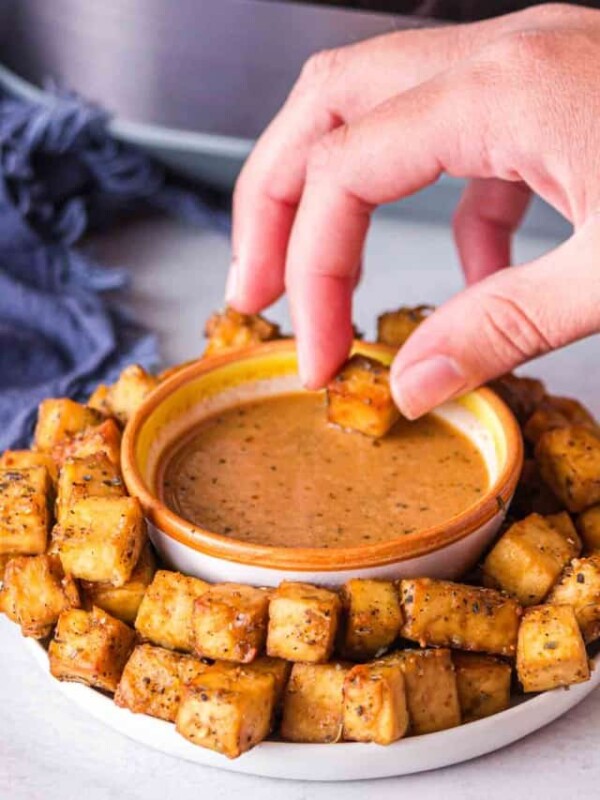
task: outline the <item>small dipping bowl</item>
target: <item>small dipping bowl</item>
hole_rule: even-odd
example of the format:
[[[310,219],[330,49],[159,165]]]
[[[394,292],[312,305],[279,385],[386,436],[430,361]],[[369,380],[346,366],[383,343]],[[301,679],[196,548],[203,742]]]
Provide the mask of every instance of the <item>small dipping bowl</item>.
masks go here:
[[[456,579],[473,566],[499,529],[513,496],[522,467],[523,445],[517,422],[504,402],[487,387],[473,391],[436,409],[434,414],[460,430],[479,450],[488,468],[489,484],[479,500],[460,513],[435,526],[377,543],[341,548],[302,548],[260,545],[211,532],[178,516],[161,501],[157,479],[160,462],[175,441],[208,416],[251,400],[303,391],[298,377],[295,344],[291,339],[261,344],[242,351],[197,361],[176,371],[147,398],[126,426],[122,448],[123,475],[129,492],[140,500],[147,520],[150,538],[166,564],[179,571],[215,582],[229,581],[273,587],[283,580],[304,581],[319,584],[339,584],[352,577],[399,578],[421,576]],[[353,350],[391,364],[395,351],[383,345],[356,341]]]

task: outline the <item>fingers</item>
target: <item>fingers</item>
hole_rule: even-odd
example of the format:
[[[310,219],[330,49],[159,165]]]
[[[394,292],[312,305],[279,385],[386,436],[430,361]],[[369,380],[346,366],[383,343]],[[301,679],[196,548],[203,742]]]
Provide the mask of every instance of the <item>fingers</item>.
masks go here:
[[[475,179],[468,184],[464,192],[454,217],[454,235],[467,284],[474,283],[511,264],[511,252],[512,236],[520,224],[527,209],[531,196],[531,190],[522,182],[511,182],[495,179]]]
[[[593,217],[566,243],[532,263],[497,273],[470,287],[440,308],[420,326],[397,356],[392,369],[392,390],[398,406],[407,417],[414,419],[454,396],[477,386],[512,369],[537,355],[562,346],[600,330],[600,272],[597,267],[597,254],[600,243],[600,224]]]

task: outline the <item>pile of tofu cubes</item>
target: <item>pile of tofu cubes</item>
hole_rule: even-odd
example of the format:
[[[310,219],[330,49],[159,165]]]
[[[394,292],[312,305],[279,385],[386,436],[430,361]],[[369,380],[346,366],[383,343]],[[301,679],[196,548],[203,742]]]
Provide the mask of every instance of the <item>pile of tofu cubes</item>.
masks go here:
[[[177,731],[193,743],[235,758],[275,732],[286,741],[328,743],[344,740],[389,744],[404,736],[440,731],[502,711],[509,705],[511,691],[539,692],[589,679],[587,645],[600,637],[600,433],[593,418],[575,401],[548,396],[539,382],[508,376],[496,385],[523,424],[530,456],[515,502],[516,519],[509,521],[471,582],[461,584],[422,577],[397,581],[354,579],[336,588],[284,581],[275,589],[228,583],[210,585],[201,579],[158,568],[137,499],[127,496],[120,472],[119,447],[122,426],[159,380],[137,367],[129,367],[114,385],[100,387],[85,406],[63,398],[42,402],[32,450],[5,452],[0,461],[0,610],[20,626],[23,634],[46,641],[51,673],[60,680],[79,681],[114,696],[117,706],[174,723]],[[378,435],[392,417],[382,389],[387,380],[379,366],[357,361],[345,367],[349,380],[337,380],[333,398],[356,400],[351,418],[355,420],[363,384],[376,392],[382,403],[369,403],[369,435]]]

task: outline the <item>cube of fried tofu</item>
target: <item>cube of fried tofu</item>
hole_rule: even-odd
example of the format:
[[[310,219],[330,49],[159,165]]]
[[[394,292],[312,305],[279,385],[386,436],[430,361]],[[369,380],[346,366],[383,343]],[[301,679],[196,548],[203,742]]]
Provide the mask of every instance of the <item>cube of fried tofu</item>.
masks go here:
[[[2,589],[0,589],[0,608],[11,620],[19,625],[24,636],[39,638],[43,638],[49,634],[63,611],[80,606],[79,593],[75,581],[64,573],[60,560],[57,556],[45,555],[21,556],[11,559],[6,566]]]
[[[516,666],[519,679],[525,692],[539,692],[588,680],[590,675],[587,655],[584,643],[573,608],[566,605],[547,604],[531,607],[525,610],[519,631]]]
[[[266,638],[270,592],[264,589],[233,583],[222,583],[211,587],[195,600],[192,621],[195,653],[201,657],[244,663],[250,663],[262,651]]]
[[[255,746],[269,734],[272,726],[275,703],[275,681],[272,674],[253,671],[241,667],[222,670],[214,667],[184,687],[183,694],[179,707],[176,720],[177,731],[194,744],[216,751],[230,758],[235,758]]]
[[[547,395],[544,384],[539,380],[527,377],[518,377],[510,372],[490,382],[489,386],[498,394],[511,410],[520,424],[524,425]]]
[[[243,314],[228,306],[223,312],[217,312],[210,317],[205,326],[205,336],[209,339],[203,355],[207,357],[242,349],[251,345],[280,338],[280,330],[278,325],[270,322],[258,314]]]
[[[566,427],[572,424],[581,425],[597,430],[598,426],[592,414],[578,401],[572,398],[554,396],[548,395],[542,402],[525,424],[523,432],[526,439],[534,444],[547,431],[557,428]]]
[[[103,609],[116,618],[128,624],[133,625],[147,588],[151,583],[156,571],[156,560],[151,545],[147,541],[130,577],[123,585],[118,587],[106,582],[83,582],[81,586],[85,607],[93,605]]]
[[[409,725],[409,721],[404,674],[399,663],[374,663],[368,664],[358,664],[346,674],[343,690],[344,699],[343,712],[343,738],[352,741],[371,741],[384,745],[389,744],[405,735]]]
[[[284,693],[292,667],[292,663],[283,659],[266,656],[259,656],[251,662],[243,665],[244,670],[250,673],[254,672],[271,674],[273,676],[275,684],[275,711],[278,712],[281,710]],[[220,671],[232,670],[233,671],[239,670],[241,665],[237,662],[218,660],[213,663],[214,668]]]
[[[44,452],[51,452],[56,446],[98,424],[102,421],[103,417],[98,411],[67,398],[49,398],[41,402],[38,411],[38,417],[34,435],[34,443],[37,450]]]
[[[509,705],[512,668],[510,664],[495,657],[481,654],[456,652],[452,656],[454,662],[462,721],[467,722],[486,717],[507,709]]]
[[[116,691],[123,670],[135,643],[135,632],[122,622],[113,618],[101,609],[94,608],[90,611],[75,609],[65,611],[60,615],[53,639],[50,644],[48,652],[51,674],[60,680],[79,682],[110,692]]]
[[[284,658],[290,661],[315,662],[327,661],[333,650],[341,608],[340,600],[336,592],[309,584],[283,581],[272,595],[269,606],[269,618],[267,640],[267,652],[269,656]]]
[[[84,458],[94,455],[105,454],[114,465],[120,468],[121,431],[115,419],[110,418],[105,420],[100,424],[58,445],[54,449],[52,453],[54,459],[60,467],[67,459]]]
[[[581,537],[584,553],[593,553],[600,550],[600,504],[588,508],[578,516],[576,523],[578,532]]]
[[[33,467],[45,467],[53,484],[57,483],[58,475],[58,468],[50,454],[31,450],[7,450],[0,456],[0,470],[16,470],[25,469]]]
[[[553,493],[541,477],[538,466],[534,458],[527,458],[524,462],[521,474],[510,508],[510,512],[517,520],[534,513],[545,515],[554,514],[564,510],[564,506]]]
[[[114,699],[115,705],[127,708],[134,713],[140,713],[173,722],[176,718],[184,687],[188,683],[199,677],[210,668],[207,664],[191,656],[148,644],[142,644],[135,647],[124,668]]]
[[[396,651],[383,657],[380,662],[387,664],[397,664],[401,666],[405,680],[405,689],[410,722],[410,732],[415,735],[425,734],[454,727],[461,723],[461,718],[456,677],[450,649],[428,649],[418,650],[408,649]]]
[[[56,518],[59,523],[67,523],[71,510],[78,501],[91,497],[120,497],[125,495],[124,483],[118,467],[103,452],[82,458],[72,458],[65,461],[60,470],[57,489]]]
[[[389,311],[382,314],[377,318],[377,341],[396,348],[401,347],[418,326],[433,312],[434,307],[426,305],[421,305],[414,307],[402,307],[394,311]]]
[[[5,571],[9,561],[18,556],[17,554],[9,553],[0,553],[0,584],[2,584],[4,576]]]
[[[579,512],[600,502],[600,432],[582,425],[572,425],[567,427],[550,430],[544,433],[537,442],[535,456],[539,466],[541,476],[555,494],[570,512]]]
[[[600,553],[586,558],[574,559],[564,571],[559,582],[555,585],[548,597],[547,603],[558,605],[569,605],[573,608],[585,642],[589,643],[600,638]]]
[[[341,594],[344,612],[344,626],[342,648],[344,656],[355,660],[366,660],[381,654],[394,642],[398,635],[403,621],[397,586],[391,581],[364,579],[351,579],[344,584]]]
[[[502,589],[517,598],[522,605],[537,605],[544,599],[569,561],[581,552],[581,543],[569,516],[565,511],[558,514],[545,517],[538,514],[533,514],[515,523],[501,536],[484,561],[483,569],[486,585]]]
[[[341,663],[331,662],[326,664],[294,663],[284,696],[280,733],[283,739],[296,742],[328,743],[339,741],[342,735],[343,721],[343,687],[348,668]]]
[[[91,408],[106,416],[111,416],[112,413],[109,404],[108,400],[110,388],[107,384],[99,384],[89,397],[86,404],[90,408]]]
[[[389,378],[389,367],[373,358],[358,354],[351,357],[342,368],[340,372],[327,386],[327,412],[329,421],[345,429],[357,431],[366,435],[377,438],[384,436],[399,418],[399,412],[395,405],[391,394]]]
[[[522,608],[515,600],[494,590],[427,578],[401,580],[401,599],[405,621],[401,634],[408,639],[416,641],[422,646],[446,646],[464,650],[511,656],[516,650],[517,635]]]
[[[0,470],[0,553],[31,555],[43,554],[46,549],[50,519],[51,482],[47,470],[44,466]]]
[[[54,528],[53,535],[63,566],[68,573],[82,580],[110,583],[114,586],[123,586],[130,578],[146,541],[145,523],[139,501],[132,497],[89,497],[78,502],[70,508],[65,520]]]
[[[165,570],[157,571],[142,600],[135,622],[136,629],[143,638],[163,647],[171,649],[192,652],[194,647],[193,627],[192,623],[194,603],[209,587],[208,583],[196,578]]]
[[[122,371],[118,379],[107,391],[106,402],[111,414],[119,420],[122,424],[126,424],[135,411],[142,403],[148,395],[158,384],[158,379],[138,365],[134,364],[127,367]]]

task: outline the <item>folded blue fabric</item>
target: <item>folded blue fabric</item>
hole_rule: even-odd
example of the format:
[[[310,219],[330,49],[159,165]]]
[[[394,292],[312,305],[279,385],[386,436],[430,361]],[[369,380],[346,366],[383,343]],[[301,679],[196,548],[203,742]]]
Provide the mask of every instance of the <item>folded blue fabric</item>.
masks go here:
[[[72,247],[90,227],[107,224],[129,210],[147,206],[180,215],[194,223],[227,228],[227,214],[215,208],[211,196],[168,182],[162,169],[141,152],[114,140],[107,131],[108,116],[104,111],[72,95],[54,94],[46,105],[0,95],[0,448],[28,446],[38,404],[44,397],[63,396],[84,400],[98,382],[112,380],[127,363],[139,363],[149,369],[159,365],[156,338],[134,322],[123,307],[104,294],[125,288],[128,278],[125,270],[98,266]]]

